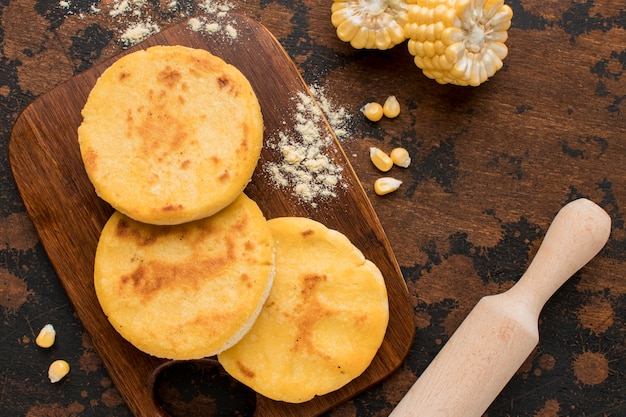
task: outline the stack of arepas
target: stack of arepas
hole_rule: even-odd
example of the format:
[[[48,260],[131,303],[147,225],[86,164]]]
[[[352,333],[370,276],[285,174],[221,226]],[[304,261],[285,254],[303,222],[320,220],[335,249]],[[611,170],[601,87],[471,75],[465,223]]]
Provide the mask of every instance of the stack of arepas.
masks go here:
[[[116,210],[101,232],[95,257],[94,284],[99,303],[114,328],[127,340],[145,353],[168,359],[195,359],[216,355],[229,374],[270,399],[300,403],[342,387],[367,369],[384,339],[389,317],[386,287],[381,273],[344,235],[308,218],[286,217],[267,221],[260,207],[243,193],[257,165],[263,143],[263,120],[259,103],[250,83],[238,69],[205,50],[179,46],[158,46],[125,55],[104,71],[96,83],[82,111],[83,121],[77,132],[84,166],[97,194]]]

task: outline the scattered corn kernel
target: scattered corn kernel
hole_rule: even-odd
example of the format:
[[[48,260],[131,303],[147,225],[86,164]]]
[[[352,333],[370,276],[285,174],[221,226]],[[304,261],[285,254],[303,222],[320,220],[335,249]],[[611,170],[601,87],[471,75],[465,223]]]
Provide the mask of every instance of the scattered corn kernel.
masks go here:
[[[383,113],[385,117],[390,118],[394,118],[398,116],[400,112],[400,104],[395,95],[390,95],[385,101],[383,105]]]
[[[395,148],[390,152],[390,157],[395,165],[406,168],[411,164],[411,158],[408,152],[405,148]]]
[[[399,180],[391,177],[383,177],[376,180],[374,184],[374,191],[379,195],[384,195],[395,191],[399,188],[402,183],[403,182]]]
[[[49,378],[52,383],[56,383],[65,377],[69,373],[70,367],[66,361],[62,360],[57,360],[52,362],[49,368],[48,375]]]
[[[380,171],[385,172],[389,171],[393,167],[393,162],[389,155],[380,149],[375,147],[370,147],[370,158],[372,162]]]
[[[56,336],[56,332],[52,324],[46,324],[40,331],[35,341],[37,345],[43,348],[49,348],[54,344]]]
[[[383,111],[383,106],[376,102],[370,102],[365,105],[361,110],[365,117],[371,121],[376,122],[380,120],[383,116],[384,112]]]

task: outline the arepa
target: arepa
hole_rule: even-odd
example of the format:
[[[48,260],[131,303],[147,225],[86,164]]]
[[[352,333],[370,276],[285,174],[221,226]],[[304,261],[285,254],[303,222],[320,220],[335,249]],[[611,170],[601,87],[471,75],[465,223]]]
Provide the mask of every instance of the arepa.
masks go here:
[[[84,166],[97,194],[117,210],[138,221],[154,224],[178,224],[211,216],[235,200],[249,182],[259,158],[263,141],[263,121],[259,103],[250,83],[238,69],[205,50],[179,46],[155,46],[122,57],[105,70],[92,89],[82,110],[83,121],[78,129],[78,140]]]
[[[213,216],[193,222],[172,226],[152,225],[138,222],[116,211],[104,226],[96,249],[94,279],[97,298],[110,323],[122,336],[139,349],[154,356],[171,359],[196,359],[214,355],[236,343],[251,327],[269,293],[274,275],[273,240],[267,223],[257,204],[242,193],[233,203]]]
[[[380,270],[357,249],[345,235],[311,219],[296,217],[285,217],[268,220],[274,241],[276,258],[276,274],[270,294],[256,322],[241,341],[218,355],[218,360],[229,374],[262,395],[274,400],[295,403],[300,403],[341,388],[366,370],[375,356],[383,341],[389,318],[389,310],[386,287]]]

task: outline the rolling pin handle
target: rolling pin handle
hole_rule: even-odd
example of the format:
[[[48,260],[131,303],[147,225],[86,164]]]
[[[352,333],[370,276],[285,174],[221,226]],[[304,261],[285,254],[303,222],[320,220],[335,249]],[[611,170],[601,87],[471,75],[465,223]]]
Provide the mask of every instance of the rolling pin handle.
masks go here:
[[[599,206],[586,198],[580,198],[565,205],[557,214],[548,229],[539,249],[526,271],[516,285],[509,290],[511,296],[528,298],[527,302],[537,317],[550,297],[573,275],[598,254],[608,240],[611,230],[611,217]]]
[[[539,340],[537,321],[544,304],[564,282],[581,268],[599,252],[609,238],[611,227],[611,217],[601,208],[587,199],[578,199],[567,204],[558,212],[550,226],[538,251],[524,275],[513,287],[504,293],[483,297],[470,313],[393,411],[389,417],[480,417],[532,352]]]

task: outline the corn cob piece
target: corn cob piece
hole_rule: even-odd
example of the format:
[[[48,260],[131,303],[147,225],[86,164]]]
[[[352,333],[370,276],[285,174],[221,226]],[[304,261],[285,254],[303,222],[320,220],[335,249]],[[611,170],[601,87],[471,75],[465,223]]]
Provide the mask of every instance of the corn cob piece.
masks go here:
[[[507,56],[508,50],[505,44],[513,13],[511,8],[501,0],[408,0],[408,22],[405,28],[409,51],[414,57],[415,64],[422,70],[424,74],[442,84],[470,85],[477,86],[489,79],[503,66],[502,60]]]
[[[406,0],[333,0],[331,21],[336,30],[338,38],[345,42],[349,42],[356,49],[375,49],[384,50],[406,41],[405,28],[407,21],[407,5]]]

